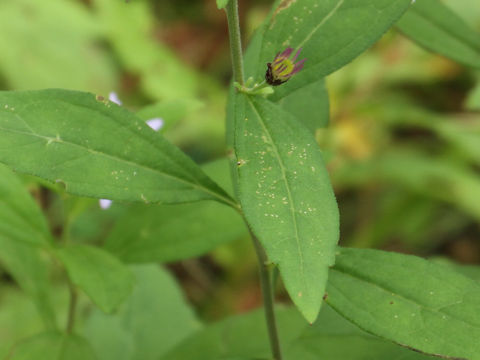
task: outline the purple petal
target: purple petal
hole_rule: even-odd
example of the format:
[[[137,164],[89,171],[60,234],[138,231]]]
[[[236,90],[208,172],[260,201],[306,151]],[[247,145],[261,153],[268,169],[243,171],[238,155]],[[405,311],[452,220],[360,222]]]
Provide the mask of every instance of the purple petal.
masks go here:
[[[117,93],[115,92],[110,92],[109,96],[109,100],[112,102],[116,103],[118,105],[122,105],[122,101],[119,98]]]
[[[99,205],[101,209],[105,210],[109,208],[112,204],[112,200],[106,199],[100,199],[99,201]]]
[[[292,75],[298,72],[303,69],[304,64],[306,60],[307,59],[302,59],[302,60],[295,64],[294,70],[292,71]]]
[[[292,60],[292,62],[295,62],[299,55],[302,49],[301,47],[296,53]]]
[[[159,131],[163,126],[164,124],[164,120],[161,118],[154,118],[147,121],[146,120],[146,124],[155,131]]]
[[[281,56],[284,57],[289,57],[293,51],[294,49],[290,47],[287,48],[287,49],[282,52]]]

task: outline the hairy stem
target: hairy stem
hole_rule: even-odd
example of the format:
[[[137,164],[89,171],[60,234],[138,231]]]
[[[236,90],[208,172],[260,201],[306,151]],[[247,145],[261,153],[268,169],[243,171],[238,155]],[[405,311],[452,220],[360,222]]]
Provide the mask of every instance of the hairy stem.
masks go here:
[[[238,0],[230,0],[225,8],[228,22],[230,45],[232,62],[234,79],[241,85],[244,85],[244,76],[243,61],[242,48],[240,27],[239,23],[238,4]]]
[[[274,309],[274,285],[271,274],[272,268],[268,262],[268,259],[263,248],[254,234],[250,232],[258,258],[259,264],[260,276],[264,307],[265,314],[273,360],[282,360],[280,345]]]

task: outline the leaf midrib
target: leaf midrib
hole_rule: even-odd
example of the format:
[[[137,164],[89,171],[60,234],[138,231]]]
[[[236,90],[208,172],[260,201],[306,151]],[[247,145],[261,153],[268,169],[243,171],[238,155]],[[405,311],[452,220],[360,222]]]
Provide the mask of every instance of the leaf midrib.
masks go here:
[[[166,173],[160,170],[152,168],[148,166],[130,161],[104,152],[89,148],[73,142],[41,135],[36,133],[17,130],[0,127],[1,132],[2,131],[40,138],[48,141],[52,140],[57,143],[61,143],[79,148],[87,152],[100,155],[118,162],[137,167],[147,171],[153,172],[165,177],[173,179],[177,181],[188,185],[193,188],[208,194],[214,198],[216,198],[222,202],[226,203],[235,208],[238,208],[232,201],[198,184],[190,182],[171,174]]]
[[[262,128],[267,136],[276,156],[278,164],[279,163],[283,181],[284,181],[290,207],[294,228],[295,234],[295,238],[300,262],[301,278],[303,283],[303,287],[306,291],[307,288],[306,285],[304,267],[304,263],[303,254],[301,248],[296,217],[296,213],[293,200],[293,197],[290,190],[290,186],[286,176],[286,169],[281,157],[280,156],[278,149],[269,132],[259,112],[256,108],[254,104],[248,96],[247,98],[248,102],[257,116],[262,127]]]

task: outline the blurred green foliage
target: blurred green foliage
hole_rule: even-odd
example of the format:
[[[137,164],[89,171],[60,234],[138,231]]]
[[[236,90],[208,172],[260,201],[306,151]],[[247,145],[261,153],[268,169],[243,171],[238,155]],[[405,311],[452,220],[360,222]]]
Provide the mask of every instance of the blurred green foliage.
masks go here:
[[[456,261],[472,264],[480,264],[480,72],[423,50],[392,28],[376,45],[343,69],[326,79],[331,102],[329,126],[314,132],[327,158],[341,214],[341,244],[359,247],[374,247],[427,256],[445,256]],[[230,67],[224,14],[217,10],[215,0],[163,1],[130,0],[128,7],[120,0],[2,0],[0,4],[0,90],[63,88],[87,91],[105,96],[114,91],[118,93],[125,107],[136,111],[143,120],[158,116],[165,120],[164,136],[201,163],[225,157],[224,118]],[[187,211],[204,215],[194,229],[212,228],[217,220],[230,230],[228,239],[212,239],[212,247],[185,251],[185,256],[198,255],[212,249],[208,256],[169,264],[202,319],[210,320],[256,307],[260,302],[254,256],[245,230],[235,217],[227,213],[218,219],[209,215],[209,204],[192,204]],[[42,321],[52,328],[51,300],[60,314],[66,311],[65,295],[60,287],[66,284],[60,266],[52,263],[42,251],[10,242],[0,236],[0,359],[18,339],[34,335],[42,330]],[[155,241],[148,241],[159,231],[155,217],[175,216],[180,207],[168,214],[167,209],[117,203],[107,210],[101,210],[96,200],[69,197],[58,187],[24,176],[22,180],[48,218],[50,230],[58,238],[67,230],[73,243],[104,245],[115,254],[122,255],[108,235],[117,231],[127,238],[131,234],[123,229],[131,215],[143,218],[129,228],[131,233],[144,231],[143,236],[154,248],[145,254],[129,253],[123,260],[146,258],[164,262],[184,258],[174,253],[155,257]],[[112,337],[122,342],[128,332],[142,325],[129,323],[131,314],[142,313],[142,304],[133,297],[114,320],[94,310],[81,298],[81,322],[88,333],[106,324],[116,329]],[[270,1],[242,1],[241,10],[249,38],[269,10]],[[480,8],[475,0],[444,0],[446,4],[473,28],[480,30]],[[171,335],[176,343],[200,327],[189,310],[181,310],[191,326]],[[136,276],[164,281],[174,288],[168,276],[153,268],[139,268],[134,271]],[[124,355],[134,353],[135,346],[155,341],[147,337],[134,340],[139,344],[125,343]],[[23,276],[24,269],[31,265],[40,270],[33,281]],[[228,183],[229,173],[225,170],[213,177],[221,184]],[[108,353],[95,338],[87,335],[99,353]],[[53,288],[52,300],[46,299],[47,276]],[[218,336],[217,329],[203,331],[202,336]],[[140,315],[152,332],[157,331],[154,324]],[[43,318],[34,310],[31,300],[42,309]],[[162,296],[154,289],[144,299]],[[326,114],[318,113],[323,125]],[[246,326],[256,328],[256,320]],[[363,336],[359,341],[374,341]],[[142,354],[142,360],[154,357]],[[147,291],[142,285],[136,292]]]

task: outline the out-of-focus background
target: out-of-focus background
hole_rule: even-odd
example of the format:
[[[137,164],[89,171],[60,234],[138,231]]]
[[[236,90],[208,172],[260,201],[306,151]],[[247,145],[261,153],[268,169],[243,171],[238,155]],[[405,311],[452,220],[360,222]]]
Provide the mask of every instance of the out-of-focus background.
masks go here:
[[[316,134],[327,159],[341,214],[341,245],[378,248],[430,257],[442,257],[465,264],[480,264],[480,73],[422,49],[392,28],[373,48],[327,79],[330,98],[330,125]],[[131,0],[128,4],[118,0],[0,0],[0,90],[63,88],[86,91],[107,96],[114,91],[128,109],[141,112],[143,117],[161,117],[165,123],[161,132],[198,162],[205,163],[225,156],[224,124],[226,97],[231,72],[225,15],[216,8],[215,0]],[[261,302],[255,256],[248,238],[242,235],[201,257],[174,262],[168,265],[182,284],[188,298],[202,319],[213,320],[258,306]],[[129,204],[114,204],[107,210],[101,210],[96,200],[74,201],[69,197],[46,188],[29,176],[22,178],[46,213],[53,233],[61,235],[65,207],[74,206],[78,214],[72,227],[73,240],[101,244],[118,217],[128,211]],[[19,292],[13,279],[0,263],[0,338],[17,338],[33,331],[38,324],[28,299]],[[246,42],[268,12],[271,0],[241,0],[241,19]],[[474,28],[480,31],[480,8],[475,0],[449,0],[444,2]],[[58,289],[59,309],[66,306],[66,293]],[[60,280],[53,269],[52,282]]]

